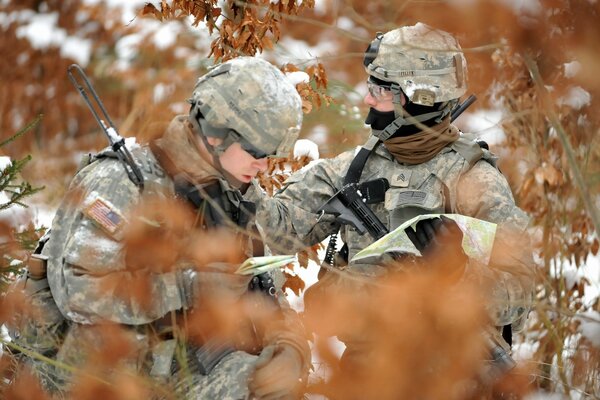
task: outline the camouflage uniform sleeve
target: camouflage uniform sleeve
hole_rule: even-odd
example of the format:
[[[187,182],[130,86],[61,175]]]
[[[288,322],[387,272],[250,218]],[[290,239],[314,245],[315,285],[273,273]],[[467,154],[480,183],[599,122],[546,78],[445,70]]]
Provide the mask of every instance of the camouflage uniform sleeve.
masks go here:
[[[498,224],[491,260],[488,266],[476,265],[468,265],[466,279],[477,279],[480,284],[491,286],[489,309],[490,315],[497,326],[512,324],[514,332],[521,330],[533,301],[534,289],[534,266],[530,241],[527,231],[529,219],[526,213],[516,206],[511,190],[505,178],[496,168],[484,161],[480,161],[462,176],[457,188],[457,212],[466,215]]]
[[[267,238],[267,243],[274,253],[283,254],[292,254],[305,247],[313,245],[322,241],[330,234],[337,232],[339,225],[331,215],[320,215],[317,211],[340,187],[346,170],[354,155],[353,152],[348,152],[332,159],[314,161],[288,178],[283,187],[271,198],[264,195],[255,200],[257,204],[257,222],[265,231]]]
[[[184,302],[182,278],[179,273],[154,273],[148,270],[132,271],[126,268],[124,249],[119,230],[113,234],[108,233],[84,210],[100,198],[111,210],[120,213],[125,225],[128,210],[139,202],[140,194],[137,188],[130,182],[118,160],[106,159],[93,164],[81,171],[73,182],[53,222],[51,238],[44,250],[45,254],[49,256],[48,277],[53,296],[62,313],[70,320],[80,323],[93,323],[103,320],[132,325],[145,324],[161,317],[170,311],[181,308]]]

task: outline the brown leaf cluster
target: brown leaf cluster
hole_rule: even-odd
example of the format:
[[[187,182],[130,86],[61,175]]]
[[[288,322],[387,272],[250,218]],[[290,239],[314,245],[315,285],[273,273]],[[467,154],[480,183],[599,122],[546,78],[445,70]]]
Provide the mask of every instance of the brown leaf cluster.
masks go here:
[[[243,236],[226,229],[199,230],[194,228],[203,224],[198,219],[199,215],[193,212],[186,203],[174,199],[148,198],[131,212],[127,217],[129,221],[123,233],[126,271],[111,274],[109,278],[104,280],[104,290],[125,299],[133,299],[143,307],[149,307],[154,300],[152,290],[153,274],[165,273],[186,268],[204,270],[208,264],[215,262],[237,265],[244,259],[243,248]]]
[[[329,271],[324,280],[328,285],[305,295],[305,319],[310,330],[322,335],[335,335],[361,354],[348,353],[342,360],[342,370],[336,367],[336,358],[326,343],[318,341],[316,345],[320,355],[333,369],[332,380],[311,389],[337,398],[363,398],[396,399],[402,398],[453,399],[475,398],[472,384],[477,378],[478,369],[487,354],[482,333],[486,320],[480,289],[469,286],[453,287],[444,277],[435,273],[419,274],[411,273],[369,281],[359,277],[339,279],[330,276],[336,271]]]
[[[32,21],[13,18],[8,24],[2,27],[2,38],[0,46],[4,59],[14,61],[0,63],[0,73],[3,91],[6,95],[0,102],[0,131],[12,133],[39,114],[45,114],[42,122],[36,126],[31,142],[18,141],[9,145],[10,151],[42,145],[45,140],[62,131],[66,137],[77,136],[97,128],[88,111],[79,101],[78,95],[67,82],[66,67],[76,60],[61,56],[58,47],[34,48],[27,39],[18,34],[20,28]],[[82,39],[93,39],[95,46],[102,46],[113,39],[109,30],[100,21],[117,17],[114,12],[109,12],[101,6],[85,6],[78,1],[66,2],[46,2],[43,8],[40,2],[25,1],[2,4],[2,11],[7,13],[28,12],[58,13],[58,27],[64,29],[68,35],[76,34]],[[87,21],[78,20],[78,14],[88,16]],[[87,30],[81,30],[82,23],[87,23]],[[109,106],[115,103],[107,101]],[[126,27],[123,32],[128,32]]]
[[[218,37],[212,41],[210,54],[218,60],[226,60],[241,55],[253,55],[264,50],[273,48],[273,43],[279,41],[280,31],[279,25],[282,14],[295,15],[303,10],[314,6],[314,2],[310,1],[300,3],[285,1],[275,3],[264,0],[254,0],[248,1],[228,0],[222,8],[217,1],[198,0],[190,1],[176,0],[170,5],[163,1],[160,6],[160,10],[150,4],[145,5],[142,15],[151,15],[159,19],[187,16],[193,16],[195,25],[204,20],[211,34],[214,29],[218,29]],[[221,15],[226,16],[220,26],[216,26],[216,19]]]
[[[326,106],[328,106],[333,102],[333,98],[326,93],[328,81],[327,75],[323,63],[317,63],[306,68],[304,72],[309,76],[309,83],[304,82],[297,84],[296,87],[302,99],[303,111],[306,114],[310,113],[314,106],[320,108],[324,101]],[[281,69],[285,72],[290,72],[301,71],[298,67],[293,64],[287,64]]]
[[[521,56],[512,52],[498,53],[494,57],[508,84],[500,96],[511,116],[502,124],[507,136],[507,147],[517,150],[506,157],[501,166],[512,180],[520,206],[533,216],[536,225],[543,227],[545,242],[541,244],[547,258],[573,259],[578,266],[586,260],[588,254],[594,254],[598,246],[590,214],[582,206],[582,196],[598,195],[594,175],[600,172],[600,154],[594,150],[597,138],[595,125],[590,124],[597,118],[588,112],[595,106],[593,102],[580,109],[574,109],[557,101],[565,92],[567,79],[556,69],[547,84],[555,85],[556,91],[551,93],[561,123],[568,135],[567,139],[576,151],[576,168],[582,168],[589,188],[589,194],[582,193],[574,180],[573,167],[568,159],[563,144],[548,120],[541,95],[531,79]],[[589,119],[589,123],[581,123],[582,118]]]
[[[258,174],[257,178],[261,187],[271,196],[282,187],[286,179],[294,172],[300,169],[311,161],[307,156],[302,156],[298,158],[294,158],[291,154],[287,157],[275,158],[268,158],[269,163],[266,171]]]
[[[0,296],[0,325],[6,324],[8,326],[19,326],[22,321],[31,318],[40,318],[39,311],[33,307],[32,307],[25,294],[22,286],[14,287],[14,286]]]
[[[71,391],[70,395],[73,399],[92,400],[108,399],[121,400],[143,400],[151,398],[152,392],[147,381],[140,377],[129,374],[125,371],[117,371],[115,375],[106,383],[89,376],[82,376],[76,380],[76,384]]]
[[[73,380],[74,384],[69,392],[70,398],[85,399],[93,400],[103,398],[112,398],[121,400],[130,399],[140,400],[149,398],[151,393],[148,381],[136,374],[136,365],[140,362],[140,358],[143,354],[143,343],[140,343],[136,337],[136,333],[118,325],[110,324],[77,327],[78,331],[76,336],[77,348],[82,352],[79,358],[67,360],[78,368]]]
[[[28,399],[50,400],[51,398],[42,388],[36,376],[26,367],[22,367],[5,388],[1,383],[0,386],[0,394],[3,399],[10,400],[30,400]],[[4,355],[0,361],[4,359]]]
[[[147,269],[152,272],[159,273],[172,271],[175,267],[176,262],[182,253],[187,249],[189,236],[196,216],[187,205],[179,201],[154,198],[143,202],[132,212],[124,234],[124,243],[126,250],[126,264],[130,270]]]

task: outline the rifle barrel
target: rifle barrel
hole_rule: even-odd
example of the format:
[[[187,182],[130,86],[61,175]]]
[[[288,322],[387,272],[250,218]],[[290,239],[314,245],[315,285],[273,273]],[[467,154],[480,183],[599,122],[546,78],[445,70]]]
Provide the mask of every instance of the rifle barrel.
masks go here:
[[[472,103],[476,101],[477,97],[474,95],[470,95],[467,99],[451,112],[451,122],[452,122],[460,116]]]

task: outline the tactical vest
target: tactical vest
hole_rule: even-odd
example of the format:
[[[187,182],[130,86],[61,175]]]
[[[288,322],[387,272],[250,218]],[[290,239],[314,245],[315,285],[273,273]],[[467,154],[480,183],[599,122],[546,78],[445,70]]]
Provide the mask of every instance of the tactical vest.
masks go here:
[[[457,188],[460,177],[467,172],[480,160],[484,160],[496,167],[497,158],[479,144],[463,135],[449,147],[454,151],[445,155],[442,167],[430,170],[418,169],[415,173],[414,169],[399,167],[399,171],[394,175],[390,183],[390,189],[386,192],[385,203],[385,208],[389,213],[388,223],[391,231],[406,221],[418,215],[429,213],[456,213]]]
[[[372,151],[368,151],[369,141],[359,152],[351,163],[344,180],[344,184],[360,182],[364,169],[369,177],[385,178],[389,183],[384,196],[374,196],[379,199],[383,197],[383,201],[374,202],[364,199],[389,229],[393,230],[404,222],[418,215],[433,213],[452,213],[456,211],[458,181],[462,175],[469,171],[477,162],[483,159],[496,167],[496,158],[484,147],[472,139],[472,135],[463,134],[458,140],[429,162],[416,165],[402,165],[394,163],[392,169],[376,170],[380,165],[367,163],[368,156],[375,152],[376,145],[371,144]],[[350,259],[360,250],[371,244],[372,238],[368,235],[361,235],[351,225],[344,225],[342,229],[342,236],[347,247],[341,251],[349,254],[342,254],[342,258]],[[384,168],[388,165],[392,165],[393,161],[387,161]],[[360,185],[366,185],[364,181]]]

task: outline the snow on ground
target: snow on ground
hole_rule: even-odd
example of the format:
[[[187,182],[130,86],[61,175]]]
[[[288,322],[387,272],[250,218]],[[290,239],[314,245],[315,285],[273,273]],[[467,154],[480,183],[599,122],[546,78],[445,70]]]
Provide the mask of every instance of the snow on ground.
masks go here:
[[[584,264],[578,268],[570,263],[558,263],[553,264],[550,272],[552,276],[556,277],[561,276],[565,278],[565,284],[567,289],[571,289],[577,284],[584,282],[584,293],[582,299],[583,306],[591,307],[597,301],[600,296],[600,254],[596,256],[590,254]]]
[[[6,327],[4,326],[6,325],[0,325],[0,341],[10,342],[10,337],[8,336],[8,332]],[[0,346],[0,358],[2,358],[3,352],[3,346]]]

